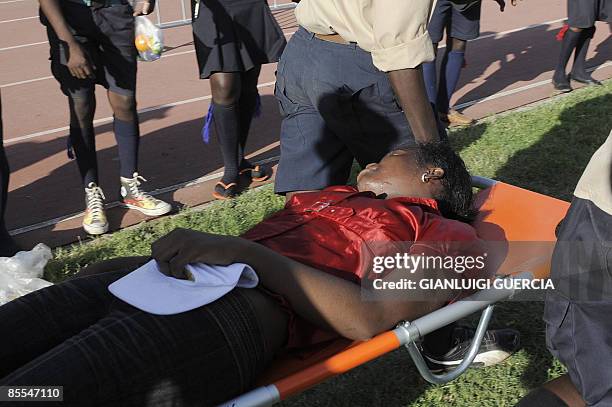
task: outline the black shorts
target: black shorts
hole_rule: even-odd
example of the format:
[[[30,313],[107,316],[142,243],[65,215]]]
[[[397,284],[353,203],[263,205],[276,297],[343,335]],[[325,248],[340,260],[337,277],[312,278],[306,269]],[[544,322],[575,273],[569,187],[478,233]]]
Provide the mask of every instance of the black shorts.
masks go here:
[[[612,0],[568,0],[567,4],[568,16],[568,23],[571,27],[582,28],[589,28],[595,26],[595,21],[604,21],[612,24]]]
[[[205,79],[215,72],[245,72],[256,66],[277,62],[286,44],[286,40],[282,31],[272,14],[266,0],[200,0],[197,16],[195,10],[195,1],[192,1],[192,24],[194,43],[198,65],[200,78]]]
[[[68,52],[67,45],[60,41],[43,13],[40,13],[41,22],[47,27],[50,49],[51,70],[54,76],[58,81],[64,94],[75,97],[84,97],[93,94],[95,85],[99,84],[111,91],[122,95],[134,96],[136,87],[137,59],[137,52],[134,42],[134,20],[132,7],[128,4],[119,4],[107,7],[97,8],[92,8],[70,1],[60,1],[62,12],[76,40],[81,44],[94,67],[95,78],[89,79],[79,79],[71,75],[66,65],[68,60]]]
[[[552,354],[556,357],[567,367],[570,378],[589,406],[612,406],[612,317],[612,235],[612,216],[598,208],[591,201],[574,198],[566,217],[560,226],[558,240],[552,260],[551,277],[556,289],[547,295],[544,313],[546,328],[547,345]]]
[[[465,10],[461,11],[448,0],[438,0],[434,11],[428,26],[428,31],[433,43],[436,44],[440,42],[446,28],[447,35],[451,37],[466,41],[475,39],[480,35],[480,28],[481,2],[477,2]]]

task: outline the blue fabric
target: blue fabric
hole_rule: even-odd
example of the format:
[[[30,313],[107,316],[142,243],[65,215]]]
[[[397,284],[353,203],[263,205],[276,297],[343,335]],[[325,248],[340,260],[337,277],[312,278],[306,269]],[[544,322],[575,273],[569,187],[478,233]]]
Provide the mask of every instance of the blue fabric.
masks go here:
[[[133,121],[125,121],[114,118],[114,131],[118,149],[120,164],[120,176],[126,178],[132,178],[134,173],[137,172],[138,156],[139,142],[140,138],[139,129],[139,124],[137,120]]]
[[[253,117],[257,118],[261,116],[262,112],[261,103],[261,97],[259,93],[257,93],[256,98],[255,108],[254,110]]]
[[[435,61],[422,64],[422,68],[425,86],[430,103],[435,104],[437,97],[437,82],[436,65]]]
[[[150,261],[132,272],[111,284],[108,288],[112,294],[131,305],[148,313],[159,315],[171,315],[189,311],[211,303],[225,295],[236,287],[253,288],[258,284],[258,277],[250,266],[240,263],[234,263],[227,266],[219,266],[202,263],[189,264],[184,268],[190,274],[190,280],[181,280],[162,274],[155,259]]]
[[[66,145],[67,151],[67,157],[71,160],[73,160],[75,158],[74,153],[72,142],[69,136],[67,139],[67,147]]]
[[[455,92],[462,68],[465,60],[463,51],[457,51],[453,50],[446,53],[444,60],[443,59],[441,70],[443,74],[441,76],[437,101],[436,105],[439,111],[443,113],[447,113],[449,109],[451,97]]]
[[[212,102],[210,105],[206,116],[204,125],[202,129],[202,136],[204,143],[208,144],[210,140],[210,131],[213,118],[214,114],[214,105]]]

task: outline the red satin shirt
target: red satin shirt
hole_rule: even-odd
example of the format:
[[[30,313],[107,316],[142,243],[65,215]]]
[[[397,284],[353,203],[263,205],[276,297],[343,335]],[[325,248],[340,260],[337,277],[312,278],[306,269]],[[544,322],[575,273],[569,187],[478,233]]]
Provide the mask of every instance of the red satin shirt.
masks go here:
[[[373,250],[368,250],[373,243],[398,242],[472,242],[478,239],[475,230],[467,224],[445,218],[440,214],[436,201],[431,199],[406,197],[389,199],[378,199],[372,192],[360,192],[350,186],[336,186],[320,191],[295,194],[287,203],[284,209],[266,219],[247,232],[242,237],[259,243],[287,257],[322,271],[359,284],[361,278],[371,276],[366,265],[371,264]],[[293,348],[307,346],[330,339],[337,335],[325,332],[309,324],[291,311],[290,300],[280,299],[283,304],[291,313],[288,347]],[[436,252],[450,252],[445,248],[437,243]],[[417,251],[423,251],[422,245]]]

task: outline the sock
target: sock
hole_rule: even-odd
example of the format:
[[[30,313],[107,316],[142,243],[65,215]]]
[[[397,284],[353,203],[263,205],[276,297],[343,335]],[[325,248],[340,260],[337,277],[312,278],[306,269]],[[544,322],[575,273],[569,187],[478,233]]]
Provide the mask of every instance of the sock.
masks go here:
[[[586,67],[585,67],[587,52],[590,44],[591,38],[593,38],[595,31],[595,27],[591,27],[591,28],[583,30],[576,44],[576,50],[574,59],[574,63],[572,69],[572,76],[579,78],[590,78],[590,75],[586,71]]]
[[[447,113],[449,109],[451,98],[455,91],[460,75],[463,66],[465,61],[464,57],[465,53],[464,51],[458,51],[452,50],[447,52],[443,61],[442,71],[444,79],[443,81],[442,78],[439,87],[437,102],[437,107],[440,112]]]
[[[222,105],[214,103],[214,116],[213,121],[215,128],[223,159],[224,167],[224,174],[222,180],[225,184],[232,182],[236,182],[238,177],[238,170],[240,155],[240,122],[239,107],[237,104],[227,105]]]
[[[138,120],[130,121],[125,121],[115,118],[114,119],[114,131],[119,153],[120,167],[120,176],[126,178],[132,178],[134,173],[137,172],[138,155],[140,134],[139,133],[139,125]]]
[[[437,85],[436,64],[435,60],[432,62],[422,63],[422,68],[425,86],[428,97],[431,104],[435,105],[436,101],[437,93]]]
[[[570,29],[565,33],[562,44],[561,51],[559,57],[558,64],[555,70],[553,78],[556,82],[561,83],[567,82],[567,78],[565,72],[566,67],[570,57],[578,42],[581,36],[582,32],[576,32]]]
[[[259,95],[256,88],[254,90],[250,91],[243,90],[242,94],[239,101],[240,121],[239,156],[240,169],[249,168],[252,166],[244,157],[246,144],[252,120],[260,103],[259,99]]]
[[[69,141],[71,146],[74,150],[78,167],[82,178],[83,184],[85,186],[92,182],[98,184],[98,171],[96,151],[95,138],[93,126],[87,126],[84,128],[70,124],[70,130]]]

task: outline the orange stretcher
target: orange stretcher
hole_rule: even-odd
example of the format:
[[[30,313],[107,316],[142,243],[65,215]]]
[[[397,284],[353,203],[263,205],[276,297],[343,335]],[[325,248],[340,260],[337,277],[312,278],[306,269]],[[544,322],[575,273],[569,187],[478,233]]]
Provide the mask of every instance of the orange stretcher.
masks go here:
[[[486,331],[495,303],[513,297],[516,288],[503,289],[488,289],[479,291],[469,297],[443,307],[414,321],[399,323],[396,329],[381,334],[365,342],[354,342],[344,339],[339,339],[321,351],[305,360],[286,356],[276,361],[260,381],[261,386],[221,405],[239,407],[270,406],[301,392],[331,377],[341,374],[405,345],[420,374],[429,382],[439,384],[453,380],[464,372],[473,361]],[[475,202],[480,214],[473,224],[484,241],[508,242],[508,249],[497,270],[497,278],[530,279],[548,278],[556,227],[566,214],[569,203],[500,182],[481,177],[473,177],[473,185],[480,189]],[[447,374],[434,374],[428,368],[416,344],[427,334],[478,311],[482,312],[475,336],[466,357],[456,369]],[[509,242],[524,242],[518,249]]]

